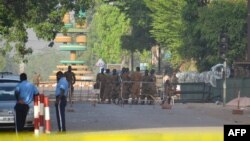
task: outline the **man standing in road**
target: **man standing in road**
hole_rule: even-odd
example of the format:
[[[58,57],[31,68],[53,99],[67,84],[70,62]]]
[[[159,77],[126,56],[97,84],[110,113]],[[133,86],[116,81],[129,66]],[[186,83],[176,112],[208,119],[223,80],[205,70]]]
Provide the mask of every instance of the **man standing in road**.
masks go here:
[[[74,72],[72,72],[72,67],[70,66],[68,66],[68,71],[65,72],[65,76],[69,84],[69,100],[72,108],[72,104],[73,102],[72,101],[74,89],[74,86],[73,85],[75,84],[76,80]]]
[[[105,82],[104,87],[104,91],[103,100],[102,98],[101,102],[105,103],[105,100],[108,99],[108,103],[111,104],[111,98],[112,84],[112,76],[110,74],[110,69],[106,69]]]
[[[100,99],[103,99],[105,86],[105,79],[104,68],[102,68],[100,73],[97,74],[96,79],[96,84],[100,87],[97,89],[100,89]]]
[[[140,85],[142,78],[142,74],[140,72],[140,67],[136,67],[136,71],[131,74],[131,79],[133,83],[131,84],[133,84],[132,87],[132,100],[134,101],[131,101],[135,104],[139,103],[138,102],[139,97],[140,93]]]
[[[58,127],[59,132],[64,132],[66,131],[65,122],[65,108],[67,104],[67,100],[66,99],[68,92],[69,84],[64,75],[61,71],[58,71],[56,75],[57,79],[56,92],[55,91],[56,100],[55,104],[56,110],[56,115],[57,119]]]
[[[39,74],[35,72],[34,73],[33,80],[33,84],[34,84],[38,87],[39,87],[40,79],[40,74]]]
[[[120,78],[121,76],[121,96],[123,100],[124,98],[124,104],[128,104],[128,101],[130,93],[131,86],[129,82],[130,82],[131,79],[129,75],[129,69],[127,68],[122,68],[122,72]]]
[[[178,78],[176,76],[176,71],[174,71],[170,79],[170,83],[172,88],[170,89],[172,89],[174,94],[176,94],[177,85],[178,81]]]
[[[31,83],[27,81],[27,77],[26,73],[21,73],[20,76],[20,81],[21,81],[16,87],[15,91],[15,95],[17,102],[14,108],[16,113],[16,128],[18,132],[23,131],[24,126],[29,109],[29,105],[33,100],[34,95],[39,95],[39,93],[37,87]]]

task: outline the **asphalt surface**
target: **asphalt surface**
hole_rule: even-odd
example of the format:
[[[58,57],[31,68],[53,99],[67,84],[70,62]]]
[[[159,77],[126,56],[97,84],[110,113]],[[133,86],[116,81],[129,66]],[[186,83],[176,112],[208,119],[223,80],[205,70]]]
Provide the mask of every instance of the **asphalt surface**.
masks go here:
[[[220,110],[226,111],[220,105],[210,104],[210,109],[208,108],[209,106],[205,104],[199,103],[199,105],[203,105],[203,108],[197,104],[188,104],[176,103],[171,110],[163,109],[158,105],[125,105],[122,107],[118,105],[112,104],[98,104],[95,106],[88,102],[78,102],[73,104],[73,108],[70,108],[69,103],[67,106],[66,111],[66,125],[67,131],[83,131],[87,132],[106,131],[129,130],[142,130],[154,128],[154,129],[171,128],[191,127],[192,128],[215,127],[222,128],[224,124],[235,124],[235,120],[230,118],[223,118],[217,115],[213,115],[213,110],[224,115]],[[52,132],[57,132],[57,125],[55,113],[55,107],[53,106],[53,102],[51,102],[50,110],[51,114],[51,120]],[[211,105],[217,109],[211,110]],[[247,116],[249,115],[245,115],[249,121],[250,117]],[[206,108],[210,110],[202,110]],[[71,109],[75,110],[72,113]],[[229,116],[231,111],[228,111]]]

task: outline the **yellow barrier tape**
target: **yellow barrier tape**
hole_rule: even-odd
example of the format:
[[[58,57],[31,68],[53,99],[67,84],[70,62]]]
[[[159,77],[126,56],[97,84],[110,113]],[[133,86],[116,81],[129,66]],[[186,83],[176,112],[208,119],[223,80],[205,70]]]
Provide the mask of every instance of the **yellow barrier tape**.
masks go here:
[[[44,134],[37,136],[31,133],[24,133],[16,135],[15,133],[0,133],[0,141],[223,141],[223,130],[219,129],[220,130],[209,130],[203,129],[199,130],[199,128],[195,129],[196,130],[191,130],[188,128],[184,128],[180,130],[172,129],[175,131],[171,131],[171,129],[165,130],[167,131],[162,130],[159,132],[152,129],[145,131],[139,132],[141,131],[133,130],[118,131],[98,132],[76,132],[58,133]]]

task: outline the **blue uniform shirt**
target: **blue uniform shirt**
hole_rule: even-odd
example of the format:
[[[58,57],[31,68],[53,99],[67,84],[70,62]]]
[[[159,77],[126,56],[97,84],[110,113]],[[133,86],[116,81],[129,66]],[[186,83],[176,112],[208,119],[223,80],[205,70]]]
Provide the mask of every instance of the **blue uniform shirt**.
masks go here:
[[[36,86],[35,86],[31,83],[26,80],[23,81],[17,85],[15,90],[18,94],[19,92],[19,99],[17,100],[23,100],[24,103],[29,104],[32,102],[33,98],[33,96],[39,93],[39,92]]]
[[[64,91],[64,96],[68,97],[67,96],[68,92],[68,86],[69,88],[68,84],[69,86],[68,82],[65,77],[62,77],[58,82],[56,86],[56,91],[55,96],[59,96],[60,95],[60,91],[62,91],[59,89],[63,89]]]

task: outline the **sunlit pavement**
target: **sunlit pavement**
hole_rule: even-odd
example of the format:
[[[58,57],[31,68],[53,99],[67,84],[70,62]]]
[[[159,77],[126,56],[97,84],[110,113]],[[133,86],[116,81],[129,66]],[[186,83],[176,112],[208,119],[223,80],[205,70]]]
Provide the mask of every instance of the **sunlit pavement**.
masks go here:
[[[184,104],[180,103],[176,103],[171,110],[162,109],[159,104],[153,105],[125,105],[122,108],[120,105],[110,104],[97,104],[94,106],[89,102],[83,101],[85,102],[74,102],[72,110],[68,102],[66,110],[66,124],[67,132],[62,134],[58,133],[56,120],[55,109],[53,102],[50,102],[50,114],[52,130],[50,134],[42,134],[35,136],[33,132],[27,132],[27,134],[20,134],[16,136],[14,132],[9,133],[3,132],[0,133],[0,141],[10,140],[54,140],[80,140],[84,141],[93,140],[114,141],[119,140],[130,141],[144,140],[148,141],[155,140],[173,140],[180,141],[184,140],[217,141],[223,141],[223,125],[228,124],[249,124],[250,115],[249,110],[245,110],[243,115],[232,115],[232,109],[211,103],[188,103]],[[69,109],[73,111],[68,111]]]
[[[158,129],[161,131],[168,129],[187,127],[193,127],[197,128],[201,127],[209,127],[222,128],[224,124],[231,124],[234,122],[230,118],[226,119],[211,116],[211,114],[207,114],[202,111],[197,110],[191,107],[187,104],[176,103],[171,110],[161,109],[160,105],[125,105],[122,107],[118,105],[112,104],[97,104],[95,107],[89,103],[85,102],[81,103],[73,103],[73,112],[66,112],[66,127],[68,132],[75,131],[91,132],[102,131],[130,130],[143,130]],[[51,116],[52,132],[57,132],[57,125],[55,113],[55,108],[51,102],[50,112],[51,110]],[[68,103],[66,110],[71,109]]]

